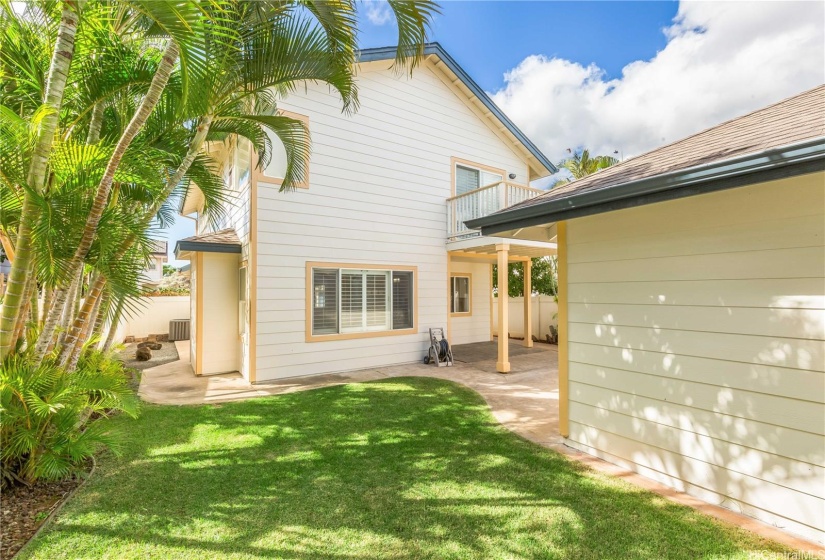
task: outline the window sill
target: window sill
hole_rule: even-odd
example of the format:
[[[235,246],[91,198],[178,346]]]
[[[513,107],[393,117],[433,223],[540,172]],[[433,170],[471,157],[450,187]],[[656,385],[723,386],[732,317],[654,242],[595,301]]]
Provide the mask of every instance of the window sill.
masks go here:
[[[353,333],[318,335],[307,334],[305,340],[306,343],[343,340],[349,340],[367,338],[372,338],[392,336],[397,336],[418,334],[417,328],[411,328],[407,329],[402,329],[386,331],[361,332]]]
[[[472,316],[472,311],[468,311],[470,312],[451,312],[450,315],[452,317],[467,317]]]

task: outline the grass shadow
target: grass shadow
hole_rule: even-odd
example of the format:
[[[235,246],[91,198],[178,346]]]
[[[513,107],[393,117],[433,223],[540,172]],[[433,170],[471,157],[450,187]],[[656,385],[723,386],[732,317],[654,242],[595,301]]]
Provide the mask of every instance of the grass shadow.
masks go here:
[[[123,456],[102,458],[96,477],[70,502],[53,525],[22,553],[20,558],[288,558],[292,559],[465,558],[747,558],[753,551],[782,550],[777,545],[612,478],[592,472],[558,454],[521,439],[497,424],[479,395],[452,382],[424,378],[398,378],[384,381],[335,387],[228,404],[191,407],[147,406],[139,420],[116,419],[131,435]]]

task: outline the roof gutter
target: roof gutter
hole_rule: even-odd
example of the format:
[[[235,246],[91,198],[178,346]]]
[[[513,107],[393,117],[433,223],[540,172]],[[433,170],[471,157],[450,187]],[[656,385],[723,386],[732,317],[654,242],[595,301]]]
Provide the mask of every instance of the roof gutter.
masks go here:
[[[444,63],[461,81],[484,105],[528,150],[550,174],[558,172],[557,168],[501,110],[484,91],[443,48],[439,43],[433,42],[425,45],[423,55],[437,55]],[[360,50],[358,54],[358,62],[369,62],[392,59],[396,57],[396,47],[381,47]]]
[[[681,198],[809,173],[825,170],[825,136],[803,142],[645,178],[617,185],[536,204],[520,206],[484,217],[465,222],[469,228],[482,230],[482,235],[492,235],[506,231],[637,206]]]
[[[176,258],[180,258],[181,253],[186,252],[204,252],[238,254],[242,253],[242,249],[240,244],[219,243],[210,242],[192,241],[179,240],[176,244],[174,252]]]

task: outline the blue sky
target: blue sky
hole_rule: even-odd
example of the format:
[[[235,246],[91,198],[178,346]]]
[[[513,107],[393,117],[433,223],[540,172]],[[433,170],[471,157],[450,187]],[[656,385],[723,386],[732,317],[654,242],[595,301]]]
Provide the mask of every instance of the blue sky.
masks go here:
[[[650,58],[667,44],[663,29],[669,26],[678,9],[678,2],[549,2],[527,1],[442,1],[442,15],[438,17],[432,29],[432,39],[439,42],[486,91],[494,91],[503,86],[503,73],[515,67],[528,55],[537,54],[562,58],[586,65],[594,63],[603,69],[612,77],[620,75],[622,67],[631,61]],[[364,48],[396,44],[395,28],[390,24],[376,25],[364,18],[359,39]]]

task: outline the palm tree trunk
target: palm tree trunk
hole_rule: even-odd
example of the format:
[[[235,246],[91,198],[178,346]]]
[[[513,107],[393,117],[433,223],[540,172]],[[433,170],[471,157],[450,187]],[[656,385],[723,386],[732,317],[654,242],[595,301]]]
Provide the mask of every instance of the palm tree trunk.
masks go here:
[[[162,205],[171,194],[186,174],[202,148],[214,119],[214,115],[208,114],[201,117],[195,135],[190,143],[188,151],[186,155],[173,175],[167,180],[166,187],[164,192],[150,210],[146,217],[149,221],[155,216]]]
[[[93,319],[94,309],[98,306],[106,283],[105,277],[100,273],[92,284],[75,319],[72,323],[62,343],[62,349],[58,361],[59,365],[64,365],[68,363],[75,350],[75,348],[78,342],[83,343],[82,338],[82,333],[87,330],[87,326]]]
[[[59,121],[59,115],[69,71],[74,52],[75,36],[77,31],[80,11],[85,0],[64,1],[64,3],[48,76],[44,103],[52,109],[42,119],[27,178],[28,185],[37,192],[42,192],[46,179],[48,158]],[[38,208],[28,191],[24,196],[18,233],[15,247],[16,253],[0,315],[0,360],[4,359],[11,350],[11,340],[24,303],[23,294],[27,274],[31,269],[33,257],[31,229],[38,214]]]
[[[67,288],[55,288],[53,291],[51,307],[44,316],[44,324],[50,320],[56,320],[60,330],[55,329],[44,348],[40,346],[45,340],[41,331],[35,347],[35,357],[39,362],[44,356],[52,353],[55,347],[61,344],[66,334],[66,330],[65,325],[68,325],[74,313],[74,304],[80,283],[79,279],[75,276]],[[65,291],[68,295],[64,297],[62,307],[58,307],[58,295],[61,291]]]
[[[120,299],[117,303],[115,310],[110,323],[108,334],[102,349],[105,352],[109,351],[113,343],[119,324],[120,317],[121,317],[124,305],[124,300]]]
[[[39,318],[39,292],[36,277],[33,273],[31,280],[33,285],[31,289],[31,305],[30,309],[31,321],[34,325],[37,325]]]
[[[73,320],[77,317],[81,307],[81,303],[83,296],[83,289],[85,284],[86,276],[85,274],[81,274],[73,303],[71,309],[71,313],[65,325],[63,325],[65,329],[68,329]]]
[[[91,312],[89,317],[73,345],[66,364],[67,369],[71,371],[75,368],[84,346],[89,338],[91,327],[96,322],[100,309],[102,298],[95,298]]]
[[[153,219],[164,202],[169,197],[188,171],[201,149],[207,136],[213,120],[213,115],[205,115],[201,119],[186,155],[175,172],[167,181],[164,192],[157,198],[155,204],[147,211],[144,219],[147,224]],[[76,342],[90,319],[90,309],[97,304],[96,300],[102,296],[105,279],[99,278],[100,286],[96,282],[87,295],[83,305],[63,342],[63,348],[59,362],[69,363]],[[115,261],[121,259],[131,247],[135,240],[135,236],[129,236],[118,250],[114,257]]]
[[[29,313],[32,307],[32,298],[33,286],[37,284],[33,274],[30,274],[27,278],[24,288],[22,298],[25,303],[22,307],[17,323],[15,324],[12,339],[10,345],[12,349],[16,347],[18,341],[25,331],[25,326],[29,319]]]
[[[92,145],[97,144],[100,138],[100,134],[104,110],[104,106],[102,102],[99,102],[95,104],[92,114],[87,137],[86,143]]]
[[[115,173],[130,143],[142,128],[161,96],[178,58],[179,50],[175,42],[170,39],[148,90],[135,114],[123,133],[117,144],[99,184],[96,196],[86,222],[80,242],[68,267],[69,277],[74,276],[81,268],[97,233],[97,228],[108,201]],[[57,318],[53,314],[47,320],[38,342],[38,347],[44,352],[57,326]],[[61,306],[65,303],[66,293],[61,289],[56,296],[56,305]],[[39,363],[42,358],[42,354],[38,351],[35,356]]]
[[[12,350],[16,348],[18,340],[23,333],[25,328],[25,321],[20,321],[15,327],[11,341],[10,345]],[[30,305],[30,299],[26,299],[24,303],[21,308],[21,314],[24,318],[28,313]]]
[[[42,326],[43,322],[48,314],[50,313],[52,306],[54,302],[54,289],[50,288],[45,288],[44,300],[42,308],[40,317],[38,319],[38,324]]]
[[[111,306],[111,294],[108,290],[104,294],[101,300],[100,306],[90,335],[99,335],[102,339],[103,329],[106,318],[109,314]],[[98,341],[102,343],[102,340]]]

